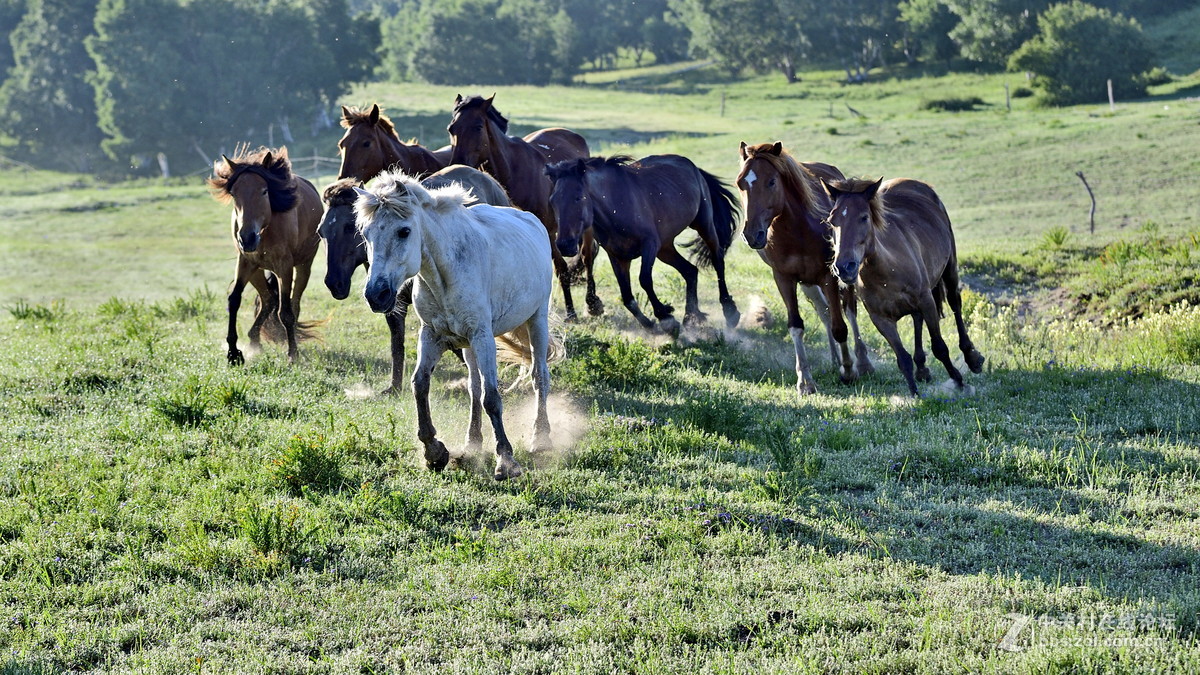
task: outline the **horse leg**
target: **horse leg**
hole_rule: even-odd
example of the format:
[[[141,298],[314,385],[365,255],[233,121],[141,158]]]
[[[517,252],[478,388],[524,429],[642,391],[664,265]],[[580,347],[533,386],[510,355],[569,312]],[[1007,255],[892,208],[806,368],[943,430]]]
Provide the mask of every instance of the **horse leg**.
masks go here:
[[[620,260],[610,255],[610,262],[617,280],[623,304],[633,315],[636,320],[647,330],[653,330],[654,322],[644,315],[633,295],[629,271],[630,261],[626,260]]]
[[[548,307],[540,310],[526,323],[529,333],[532,358],[533,379],[536,396],[537,409],[534,426],[534,434],[531,451],[536,453],[551,450],[550,425],[547,410],[548,397],[550,392],[550,375],[547,361],[550,340]]]
[[[389,387],[381,393],[388,395],[400,394],[403,388],[405,329],[405,324],[407,313],[412,302],[412,292],[413,282],[410,278],[401,287],[397,295],[396,303],[392,311],[385,314],[385,318],[389,332],[391,363],[391,377]]]
[[[252,273],[248,281],[255,289],[258,295],[255,304],[256,315],[248,332],[249,338],[252,346],[256,347],[260,346],[260,336],[262,327],[272,320],[277,318],[279,295],[277,279],[274,274],[266,274],[260,267]],[[268,326],[268,339],[275,339],[276,335],[271,333]]]
[[[594,274],[594,265],[600,245],[595,241],[593,230],[589,227],[583,234],[582,248],[586,274],[586,302],[589,315],[598,317],[604,313],[604,306],[596,291],[596,284]]]
[[[293,310],[293,306],[290,300],[293,283],[293,270],[290,260],[283,262],[280,267],[280,271],[276,273],[279,283],[280,300],[278,310],[278,315],[287,333],[288,359],[290,364],[294,364],[298,356],[296,315]]]
[[[985,358],[974,346],[967,333],[964,319],[962,315],[962,305],[956,261],[952,258],[942,277],[945,294],[954,315],[957,329],[960,348],[971,372],[976,373],[982,372],[982,368]]]
[[[823,287],[807,284],[800,284],[800,288],[821,321],[825,329],[831,361],[837,367],[841,357],[837,348],[837,343],[833,336],[829,305],[825,298]]]
[[[842,308],[838,282],[830,274],[826,280],[823,289],[828,306],[829,319],[831,324],[829,333],[832,341],[836,341],[839,351],[833,363],[840,367],[840,378],[843,383],[849,383],[854,381],[857,375],[853,369],[853,364],[848,345],[848,329]],[[833,343],[831,341],[831,352]]]
[[[915,366],[915,377],[918,381],[927,382],[932,382],[932,376],[926,364],[926,354],[924,350],[923,342],[922,325],[923,317],[921,312],[916,312],[912,314],[913,323],[914,341],[913,358]]]
[[[570,289],[571,283],[571,274],[569,266],[563,257],[558,251],[553,239],[551,237],[551,244],[552,258],[558,280],[559,280],[563,295],[567,321],[575,321],[577,317],[574,307]]]
[[[794,278],[784,275],[777,271],[773,271],[774,280],[786,310],[788,327],[793,342],[795,353],[797,380],[796,388],[798,397],[816,393],[817,389],[812,376],[803,341],[805,326],[799,310],[797,292],[797,283]]]
[[[492,424],[496,443],[496,462],[494,477],[497,481],[520,476],[524,471],[513,457],[511,444],[505,431],[502,418],[502,403],[498,385],[497,358],[494,337],[490,336],[490,331],[480,331],[471,337],[469,353],[474,353],[467,360],[469,370],[473,361],[478,372],[468,375],[473,380],[478,377],[482,386],[482,405]]]
[[[657,259],[675,268],[685,280],[685,314],[684,323],[690,325],[698,325],[707,321],[707,315],[700,310],[698,300],[698,268],[684,257],[675,247],[673,241],[666,241],[657,253]],[[648,277],[645,273],[645,262],[648,258],[643,258],[643,265],[641,279],[644,288]],[[648,295],[655,296],[650,288],[646,288]],[[656,305],[656,316],[658,311]]]
[[[874,368],[870,360],[867,348],[861,337],[858,321],[858,308],[857,293],[853,286],[841,289],[843,309],[855,342],[855,368],[857,375],[862,376],[874,372]]]
[[[243,292],[246,284],[253,273],[259,269],[254,265],[243,258],[239,258],[233,283],[227,298],[228,317],[227,346],[227,360],[230,365],[242,365],[245,361],[243,353],[237,348],[237,314],[240,307]]]
[[[652,242],[648,242],[643,247],[639,272],[639,282],[647,296],[647,300],[651,304],[654,315],[659,322],[659,328],[664,332],[674,335],[678,334],[680,327],[679,322],[673,317],[674,307],[662,302],[658,297],[653,286],[653,265],[656,258],[655,252],[658,247]]]
[[[932,352],[937,359],[942,362],[948,373],[958,389],[962,390],[964,386],[962,374],[954,365],[950,357],[949,350],[940,332],[940,327],[938,305],[931,292],[927,292],[921,300],[921,312],[924,316],[930,339]]]
[[[721,304],[727,327],[732,328],[736,327],[740,320],[740,313],[734,300],[728,289],[725,274],[725,256],[726,252],[720,245],[714,230],[711,226],[707,228],[696,228],[711,255],[712,265],[717,277],[718,283],[719,300]]]
[[[912,356],[906,350],[898,330],[896,321],[870,313],[870,317],[877,329],[891,347],[896,356],[898,367],[904,377],[909,389],[910,395],[914,397],[920,397],[914,377]]]
[[[293,270],[294,274],[290,299],[293,313],[298,329],[300,329],[301,323],[299,319],[301,312],[301,300],[307,286],[311,273],[311,262],[295,266]]]
[[[482,380],[477,359],[473,349],[467,348],[462,351],[468,374],[468,388],[470,403],[469,420],[466,443],[466,453],[471,454],[482,449],[483,440],[482,429]]]
[[[412,378],[412,387],[417,415],[418,438],[424,446],[425,461],[428,468],[435,471],[442,471],[448,463],[450,458],[449,452],[445,446],[436,436],[436,429],[432,421],[428,399],[432,373],[446,346],[426,327],[421,327],[418,339],[417,361]]]

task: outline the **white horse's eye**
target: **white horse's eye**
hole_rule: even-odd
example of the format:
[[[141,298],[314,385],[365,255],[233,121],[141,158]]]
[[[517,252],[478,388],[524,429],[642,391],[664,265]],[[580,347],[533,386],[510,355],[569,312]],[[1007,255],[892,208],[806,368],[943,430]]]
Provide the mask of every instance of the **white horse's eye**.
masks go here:
[[[407,238],[411,232],[411,228],[407,227],[402,227],[397,233],[398,237],[402,239]]]

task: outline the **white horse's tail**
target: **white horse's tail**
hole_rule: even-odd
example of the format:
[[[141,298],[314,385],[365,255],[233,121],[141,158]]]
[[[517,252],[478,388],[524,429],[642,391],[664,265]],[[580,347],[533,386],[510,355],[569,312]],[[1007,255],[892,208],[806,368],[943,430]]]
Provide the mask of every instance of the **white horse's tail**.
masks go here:
[[[527,326],[523,325],[514,330],[495,337],[498,361],[522,366],[521,373],[505,392],[512,391],[526,381],[532,383],[533,363],[532,344]],[[565,341],[552,324],[549,335],[547,363],[552,364],[562,360],[566,357]]]

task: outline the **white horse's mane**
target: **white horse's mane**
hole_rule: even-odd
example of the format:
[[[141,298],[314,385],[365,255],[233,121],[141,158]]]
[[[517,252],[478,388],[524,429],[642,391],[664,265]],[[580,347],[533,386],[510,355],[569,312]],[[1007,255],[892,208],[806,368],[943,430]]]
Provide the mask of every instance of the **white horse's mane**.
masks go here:
[[[475,201],[473,192],[459,183],[452,183],[446,186],[430,190],[423,186],[418,178],[399,171],[381,173],[370,186],[359,192],[359,198],[355,204],[355,213],[360,230],[383,211],[401,219],[408,219],[419,209],[426,209],[441,214],[464,208]]]

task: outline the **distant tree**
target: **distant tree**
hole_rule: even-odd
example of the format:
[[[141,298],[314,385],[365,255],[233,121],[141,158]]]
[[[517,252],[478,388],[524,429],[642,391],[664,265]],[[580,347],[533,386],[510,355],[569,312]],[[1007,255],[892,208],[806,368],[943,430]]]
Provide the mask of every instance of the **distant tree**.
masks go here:
[[[799,64],[804,61],[809,42],[804,29],[816,24],[822,14],[811,0],[674,0],[673,7],[691,32],[693,48],[720,60],[731,73],[737,73],[747,69],[759,72],[777,69],[791,82],[796,81]]]
[[[944,0],[904,0],[898,4],[899,20],[904,27],[903,38],[903,47],[906,57],[910,62],[919,58],[942,61],[958,56],[959,48],[949,36],[959,22],[959,18],[950,9]]]
[[[13,30],[10,37],[14,60],[0,89],[0,133],[13,140],[17,156],[51,167],[75,170],[88,170],[99,155],[100,134],[96,125],[96,111],[93,92],[86,78],[93,64],[83,45],[84,38],[91,33],[96,2],[84,0],[30,0],[27,11]]]
[[[1033,85],[1041,90],[1041,99],[1052,106],[1101,101],[1106,99],[1106,80],[1112,79],[1115,96],[1123,98],[1139,97],[1146,94],[1145,74],[1153,67],[1153,52],[1136,21],[1080,1],[1074,1],[1049,7],[1038,19],[1039,33],[1019,48],[1008,61],[1011,70],[1032,72],[1035,76]]]
[[[10,36],[26,12],[27,6],[26,0],[0,0],[0,36]],[[9,39],[0,38],[0,83],[6,78],[8,70],[14,65],[12,45]]]
[[[96,34],[85,43],[97,66],[93,82],[99,125],[106,137],[101,146],[113,159],[146,158],[162,153],[174,164],[191,157],[207,162],[217,153],[245,142],[265,143],[267,126],[278,123],[286,141],[289,118],[308,119],[320,106],[330,104],[366,71],[372,49],[370,30],[365,36],[354,35],[355,23],[346,21],[342,13],[349,12],[344,0],[266,0],[209,0],[185,3],[178,0],[101,0],[96,11]],[[339,44],[363,39],[361,46]]]
[[[1012,52],[1037,32],[1037,14],[1047,8],[1051,0],[945,0],[945,4],[959,19],[958,24],[950,31],[950,37],[959,45],[962,56],[968,59],[1002,67]]]

